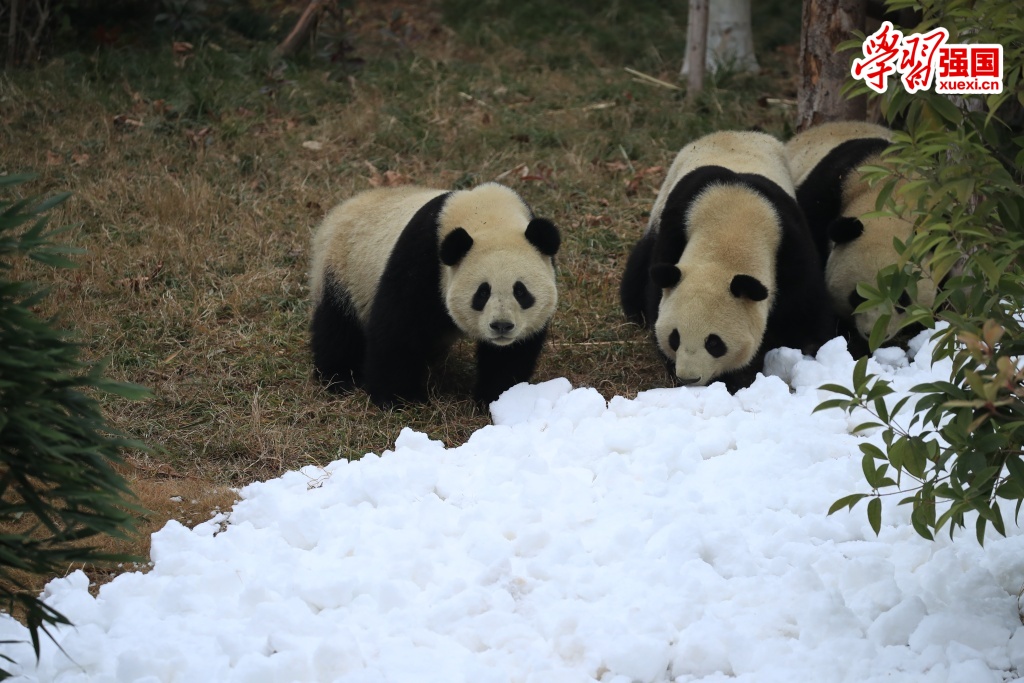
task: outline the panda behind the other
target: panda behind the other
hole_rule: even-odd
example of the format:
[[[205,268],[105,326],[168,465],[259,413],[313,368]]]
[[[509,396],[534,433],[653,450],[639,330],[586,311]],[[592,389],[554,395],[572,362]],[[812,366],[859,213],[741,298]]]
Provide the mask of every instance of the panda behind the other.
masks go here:
[[[707,135],[685,146],[677,155],[655,201],[646,232],[631,252],[621,284],[621,303],[628,318],[653,329],[656,343],[680,384],[700,386],[722,379],[731,392],[750,384],[760,369],[765,351],[784,345],[813,353],[835,330],[826,296],[820,261],[794,197],[794,190],[782,143],[765,133],[724,131]]]
[[[428,366],[463,335],[476,341],[477,377],[474,398],[489,403],[508,387],[531,378],[558,300],[553,259],[560,245],[559,230],[548,220],[534,217],[530,207],[511,189],[492,182],[467,190],[448,191],[411,186],[367,190],[332,209],[313,238],[310,286],[312,299],[311,344],[316,374],[333,389],[365,388],[376,405],[387,408],[401,401],[426,401]]]
[[[898,217],[874,214],[881,185],[870,186],[857,169],[866,164],[883,164],[881,153],[891,144],[892,132],[884,127],[866,122],[845,121],[820,124],[796,135],[785,146],[796,187],[796,196],[820,252],[826,263],[825,279],[834,309],[843,324],[851,352],[859,356],[868,352],[867,341],[876,322],[885,311],[879,307],[854,315],[853,310],[864,300],[855,290],[860,282],[874,284],[879,271],[896,263],[900,259],[893,240],[906,241],[913,231],[912,223]],[[885,339],[891,339],[901,328],[904,307],[910,304],[912,298],[908,292],[904,292],[885,332]],[[926,275],[916,284],[916,301],[929,305],[935,300],[936,286]]]

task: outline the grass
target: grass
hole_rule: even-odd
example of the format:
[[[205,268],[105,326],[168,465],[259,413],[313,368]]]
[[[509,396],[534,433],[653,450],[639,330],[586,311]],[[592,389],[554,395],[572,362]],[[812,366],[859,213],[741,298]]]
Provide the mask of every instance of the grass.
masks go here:
[[[128,476],[144,505],[154,511],[135,551],[145,556],[148,533],[172,518],[194,525],[232,502],[232,488],[298,468],[385,450],[406,425],[454,447],[490,420],[465,398],[472,384],[472,348],[461,343],[437,372],[432,403],[394,412],[378,412],[362,393],[333,397],[312,380],[307,346],[309,241],[316,224],[334,203],[378,183],[406,182],[458,188],[497,178],[519,191],[539,214],[552,218],[564,232],[557,265],[561,301],[535,381],[565,376],[578,386],[594,386],[607,398],[665,385],[668,380],[646,333],[624,322],[617,301],[618,281],[629,249],[641,232],[665,169],[681,145],[710,130],[754,127],[785,135],[794,110],[757,104],[764,97],[795,96],[793,43],[798,40],[799,16],[784,3],[757,9],[771,28],[790,15],[790,42],[781,30],[759,38],[762,75],[723,74],[690,107],[681,91],[636,82],[624,66],[675,83],[684,50],[683,2],[474,3],[446,0],[439,3],[357,2],[321,27],[317,43],[287,62],[271,58],[275,34],[259,41],[226,31],[191,40],[191,47],[130,42],[59,54],[32,70],[11,70],[0,75],[0,173],[39,172],[32,193],[74,192],[56,222],[75,224],[70,240],[87,251],[75,272],[25,271],[53,287],[43,312],[78,332],[93,359],[108,358],[112,377],[151,387],[155,398],[140,403],[109,401],[104,405],[114,425],[158,449],[154,456],[130,455]]]

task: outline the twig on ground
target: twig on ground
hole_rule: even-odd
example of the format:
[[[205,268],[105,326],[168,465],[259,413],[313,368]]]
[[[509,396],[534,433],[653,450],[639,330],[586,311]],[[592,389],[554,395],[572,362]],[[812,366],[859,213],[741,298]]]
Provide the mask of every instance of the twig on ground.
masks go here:
[[[624,67],[626,72],[631,74],[634,77],[633,80],[670,89],[678,91],[682,91],[682,88],[676,85],[628,67]]]

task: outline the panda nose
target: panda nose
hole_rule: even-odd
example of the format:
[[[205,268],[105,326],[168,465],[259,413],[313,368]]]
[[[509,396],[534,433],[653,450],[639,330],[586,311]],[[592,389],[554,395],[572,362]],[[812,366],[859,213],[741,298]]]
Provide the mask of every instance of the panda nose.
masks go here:
[[[685,378],[681,378],[677,377],[678,384],[684,386],[689,386],[694,384],[698,384],[702,378],[700,377]]]
[[[490,323],[490,328],[497,333],[504,335],[508,333],[514,329],[515,325],[513,322],[509,321],[499,320]]]

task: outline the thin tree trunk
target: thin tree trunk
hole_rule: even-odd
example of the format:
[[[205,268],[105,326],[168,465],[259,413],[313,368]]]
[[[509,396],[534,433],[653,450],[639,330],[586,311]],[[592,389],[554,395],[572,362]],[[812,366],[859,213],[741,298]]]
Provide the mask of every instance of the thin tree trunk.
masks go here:
[[[853,37],[853,30],[864,30],[865,0],[803,0],[800,51],[801,82],[798,98],[797,131],[822,122],[838,120],[863,120],[866,116],[866,100],[863,96],[848,100],[840,91],[849,78],[851,61],[855,56],[851,50],[836,54],[835,49],[838,44]]]
[[[311,0],[291,31],[281,44],[274,49],[275,56],[282,57],[292,54],[307,38],[322,10],[326,6],[327,0]]]
[[[25,64],[33,64],[39,55],[39,44],[49,20],[50,0],[36,0],[37,13],[39,15],[35,31],[30,38],[25,54]]]
[[[12,0],[9,10],[10,14],[9,19],[8,42],[7,59],[6,63],[9,67],[13,67],[16,54],[18,8],[19,0]]]
[[[705,69],[707,73],[714,73],[722,67],[741,72],[756,73],[760,70],[754,50],[751,20],[751,0],[714,0],[709,3],[705,59]],[[687,58],[682,65],[681,76],[689,76],[689,63]]]
[[[684,64],[690,66],[687,81],[687,99],[693,101],[703,88],[705,71],[705,60],[707,41],[708,13],[709,11],[708,0],[689,0],[686,58]]]

